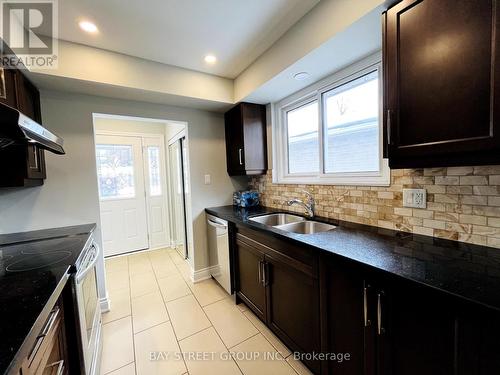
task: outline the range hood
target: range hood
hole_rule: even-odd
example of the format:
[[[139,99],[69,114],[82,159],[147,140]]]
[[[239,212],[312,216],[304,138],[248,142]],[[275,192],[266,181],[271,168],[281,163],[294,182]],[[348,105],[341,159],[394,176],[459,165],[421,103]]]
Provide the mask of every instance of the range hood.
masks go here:
[[[7,147],[13,144],[20,144],[33,143],[44,149],[57,154],[65,154],[63,147],[63,139],[46,129],[35,121],[10,106],[0,103],[0,148]]]

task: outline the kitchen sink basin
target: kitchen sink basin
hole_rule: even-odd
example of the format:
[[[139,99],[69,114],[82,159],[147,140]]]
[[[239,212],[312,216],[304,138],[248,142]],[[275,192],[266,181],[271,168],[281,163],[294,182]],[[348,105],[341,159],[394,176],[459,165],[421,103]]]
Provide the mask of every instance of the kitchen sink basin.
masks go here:
[[[336,226],[324,223],[313,221],[300,221],[302,222],[297,222],[280,225],[276,226],[276,228],[286,231],[299,234],[311,234],[315,233],[324,232],[334,229]]]
[[[270,214],[253,217],[248,220],[256,222],[266,225],[271,226],[278,226],[291,223],[302,222],[307,220],[301,216],[283,213],[277,213],[275,214]]]

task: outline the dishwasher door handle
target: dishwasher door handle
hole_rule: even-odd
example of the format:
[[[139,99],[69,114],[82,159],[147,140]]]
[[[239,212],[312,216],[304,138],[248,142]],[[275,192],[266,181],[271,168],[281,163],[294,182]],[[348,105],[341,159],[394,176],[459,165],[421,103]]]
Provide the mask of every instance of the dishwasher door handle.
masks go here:
[[[210,225],[217,228],[223,229],[227,229],[227,225],[218,223],[209,219],[207,221],[209,225]]]

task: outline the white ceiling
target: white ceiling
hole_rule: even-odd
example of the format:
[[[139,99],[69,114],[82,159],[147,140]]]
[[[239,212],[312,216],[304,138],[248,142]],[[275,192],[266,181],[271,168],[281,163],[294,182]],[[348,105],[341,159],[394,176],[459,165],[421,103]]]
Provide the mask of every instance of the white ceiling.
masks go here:
[[[126,0],[59,0],[59,38],[70,41],[163,63],[217,75],[233,79],[248,66],[277,40],[295,23],[320,1],[317,0]],[[78,21],[83,19],[90,20],[98,26],[100,32],[96,35],[90,35],[79,30]],[[203,57],[209,53],[217,55],[218,62],[212,66],[205,63]]]
[[[285,69],[243,99],[246,101],[264,104],[276,102],[296,92],[369,55],[381,50],[382,44],[382,34],[380,28],[380,18],[385,6],[380,6],[375,8],[341,32],[313,51]],[[294,74],[305,71],[311,75],[305,80],[297,80],[293,78]]]

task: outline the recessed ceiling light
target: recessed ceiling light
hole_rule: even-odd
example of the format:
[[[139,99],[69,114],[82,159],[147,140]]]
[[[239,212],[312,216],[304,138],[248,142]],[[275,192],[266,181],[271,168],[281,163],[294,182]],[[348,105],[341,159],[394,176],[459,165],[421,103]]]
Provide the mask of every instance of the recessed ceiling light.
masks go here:
[[[97,26],[93,23],[89,21],[80,21],[79,23],[79,27],[84,31],[90,33],[96,33],[98,30]]]
[[[216,63],[217,59],[216,56],[209,54],[210,55],[206,55],[204,59],[206,63],[211,64],[212,64]]]
[[[304,80],[308,78],[310,76],[308,72],[302,71],[304,72],[299,72],[295,74],[294,74],[293,78],[297,80]]]

